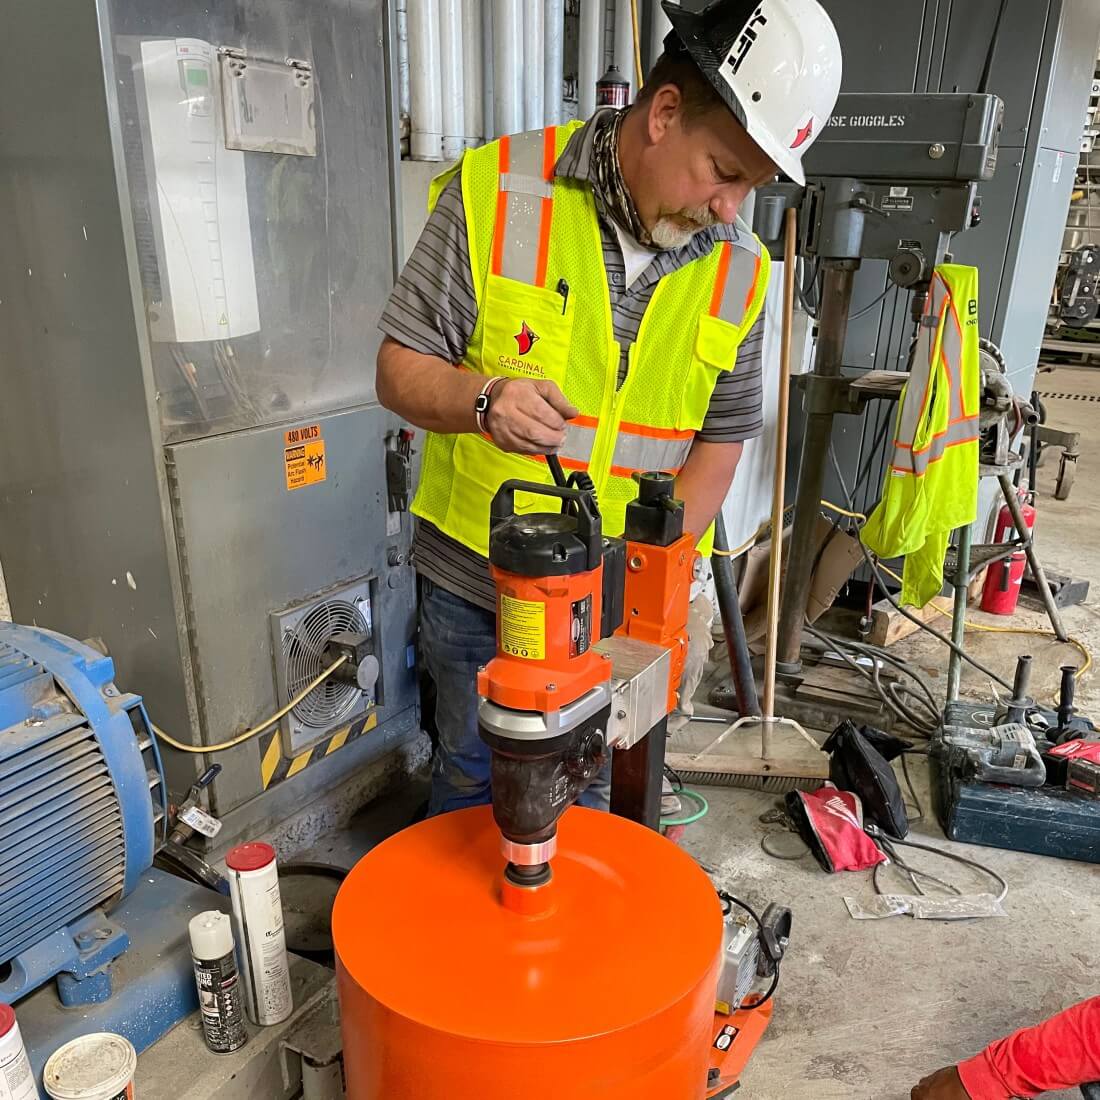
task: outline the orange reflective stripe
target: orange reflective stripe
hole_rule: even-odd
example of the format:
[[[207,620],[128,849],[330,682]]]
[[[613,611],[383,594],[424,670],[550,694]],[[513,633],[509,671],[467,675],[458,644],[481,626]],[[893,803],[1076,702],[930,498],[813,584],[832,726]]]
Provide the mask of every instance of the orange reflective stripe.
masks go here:
[[[656,439],[680,440],[693,439],[697,433],[691,429],[667,429],[639,423],[622,421],[619,426],[619,431],[623,433]],[[600,425],[599,418],[583,415],[579,415],[571,419],[570,423],[592,429],[598,429]]]
[[[553,210],[553,197],[544,197],[541,202],[540,229],[536,268],[535,286],[544,286],[546,279],[546,271],[548,258]],[[556,158],[556,126],[547,126],[544,131],[543,166],[543,179],[548,182],[552,181]]]
[[[493,274],[500,275],[502,268],[502,261],[507,213],[508,193],[502,190],[498,190],[496,202],[496,215],[491,260],[491,269]],[[510,137],[506,135],[499,140],[499,150],[498,171],[502,176],[509,171],[510,163]]]
[[[731,242],[723,242],[719,259],[709,311],[711,316],[718,316],[722,302],[731,259],[732,247]],[[759,268],[759,258],[757,258],[757,265]]]
[[[693,439],[697,433],[690,429],[681,430],[660,428],[636,423],[622,422],[620,426],[620,432],[656,439],[680,440]]]
[[[746,295],[744,309],[747,314],[752,304],[755,295],[757,283],[760,275],[761,262],[761,257],[758,253],[755,258],[755,263],[753,279]]]

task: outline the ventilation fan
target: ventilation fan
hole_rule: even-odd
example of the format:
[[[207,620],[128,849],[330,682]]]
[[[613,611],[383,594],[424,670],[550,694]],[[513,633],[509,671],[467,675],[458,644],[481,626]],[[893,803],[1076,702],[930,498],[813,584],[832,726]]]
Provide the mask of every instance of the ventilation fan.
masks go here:
[[[330,666],[336,652],[343,652],[349,638],[359,640],[359,652],[374,648],[370,583],[365,578],[271,615],[278,704],[284,706]],[[281,722],[285,754],[298,755],[358,717],[375,702],[374,689],[378,665],[373,656],[359,661],[352,659],[339,671],[306,695]]]

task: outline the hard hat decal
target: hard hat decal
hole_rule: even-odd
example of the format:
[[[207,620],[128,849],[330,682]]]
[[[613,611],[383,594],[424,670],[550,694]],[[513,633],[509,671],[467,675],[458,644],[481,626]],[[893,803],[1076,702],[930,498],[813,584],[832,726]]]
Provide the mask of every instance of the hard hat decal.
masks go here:
[[[526,355],[540,338],[529,326],[526,321],[522,322],[520,333],[515,334],[514,338],[517,342],[519,355]]]
[[[726,61],[729,69],[729,76],[736,76],[756,41],[758,37],[758,28],[762,27],[767,24],[768,18],[763,12],[763,5],[759,5],[745,26],[737,42]]]
[[[815,116],[811,113],[805,124],[800,127],[796,127],[793,138],[789,146],[792,150],[796,150],[800,148],[812,139],[815,133],[815,126],[816,120]]]

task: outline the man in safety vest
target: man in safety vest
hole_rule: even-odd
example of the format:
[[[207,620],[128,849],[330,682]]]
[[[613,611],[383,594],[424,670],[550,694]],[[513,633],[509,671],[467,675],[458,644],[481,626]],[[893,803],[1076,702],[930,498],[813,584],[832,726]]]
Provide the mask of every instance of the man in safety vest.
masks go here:
[[[591,120],[503,138],[471,151],[432,184],[430,217],[384,312],[377,379],[379,401],[427,432],[414,511],[418,518],[413,558],[421,580],[420,657],[438,691],[431,813],[490,802],[489,755],[477,732],[476,672],[495,652],[495,597],[487,565],[490,502],[501,483],[510,478],[551,481],[543,455],[557,452],[566,470],[586,469],[596,485],[606,534],[621,534],[636,470],[674,470],[687,526],[709,550],[709,529],[729,489],[745,439],[761,432],[761,314],[769,273],[768,254],[736,214],[753,189],[780,171],[802,183],[801,158],[831,117],[841,82],[841,52],[835,29],[818,0],[715,0],[697,12],[665,0],[673,30],[636,103],[625,110],[602,109]],[[594,785],[581,801],[606,806],[607,783]]]

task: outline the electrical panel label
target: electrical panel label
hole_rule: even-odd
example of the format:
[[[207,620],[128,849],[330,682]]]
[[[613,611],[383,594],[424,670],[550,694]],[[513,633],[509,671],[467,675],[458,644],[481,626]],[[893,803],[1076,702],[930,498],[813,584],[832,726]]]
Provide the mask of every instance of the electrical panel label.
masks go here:
[[[502,594],[501,600],[500,643],[502,651],[511,656],[534,660],[545,660],[546,611],[544,603],[533,601],[524,601]]]
[[[285,434],[284,455],[286,486],[289,491],[325,481],[327,475],[325,445],[319,424],[315,424],[289,430]]]

